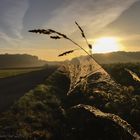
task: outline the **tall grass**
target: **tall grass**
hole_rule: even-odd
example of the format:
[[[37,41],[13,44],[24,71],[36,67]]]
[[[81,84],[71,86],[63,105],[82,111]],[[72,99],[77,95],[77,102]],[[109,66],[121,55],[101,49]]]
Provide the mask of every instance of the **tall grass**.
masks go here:
[[[72,39],[65,34],[63,33],[61,33],[52,29],[37,29],[29,30],[29,32],[34,33],[44,34],[49,36],[51,40],[52,39],[56,39],[54,40],[62,39],[62,38],[67,40],[71,42],[75,45],[80,49],[84,51],[92,60],[98,64],[99,64],[99,63],[93,56],[90,52],[92,52],[92,46],[88,41],[84,32],[84,31],[79,24],[75,21],[75,25],[77,26],[81,33],[82,38],[84,39],[87,45],[89,51],[88,51],[82,46]],[[72,49],[74,50],[69,50],[62,53],[57,56],[60,57],[61,57],[72,53],[78,50],[79,49]],[[103,68],[100,64],[99,67],[97,70],[94,71],[98,71],[99,69],[103,69]]]
[[[32,30],[29,30],[29,32],[43,34],[50,35],[48,36],[52,39],[56,39],[55,40],[63,38],[70,41],[71,42],[82,50],[89,56],[93,59],[95,60],[90,54],[89,52],[85,50],[82,46],[77,43],[72,39],[65,34],[59,32],[51,29],[45,29],[47,30],[43,29],[36,29]],[[88,43],[87,39],[83,30],[76,21],[75,24],[76,24],[78,28],[81,32],[82,37],[84,38],[90,50],[91,48],[92,50],[92,45]],[[66,54],[72,53],[76,50],[69,50],[71,51],[67,51],[65,52],[58,56],[68,55]]]

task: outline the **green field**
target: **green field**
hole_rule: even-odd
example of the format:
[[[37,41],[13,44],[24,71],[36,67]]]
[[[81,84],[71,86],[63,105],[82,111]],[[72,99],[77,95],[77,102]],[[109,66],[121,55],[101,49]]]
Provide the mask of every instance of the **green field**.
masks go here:
[[[35,71],[42,69],[43,68],[39,67],[37,68],[10,68],[4,69],[0,69],[0,78],[4,78],[18,75],[30,72]]]

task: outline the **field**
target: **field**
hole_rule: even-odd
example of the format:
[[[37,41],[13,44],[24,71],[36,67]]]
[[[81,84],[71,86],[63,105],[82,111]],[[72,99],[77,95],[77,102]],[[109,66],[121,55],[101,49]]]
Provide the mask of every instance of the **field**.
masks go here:
[[[8,77],[15,76],[26,73],[34,71],[40,70],[43,68],[39,67],[34,67],[36,68],[10,68],[0,69],[0,78],[4,78]]]
[[[1,111],[7,108],[17,100],[18,100],[18,98],[22,96],[28,91],[32,89],[39,84],[43,83],[48,76],[55,71],[57,67],[46,67],[48,68],[43,68],[21,69],[11,69],[1,70],[1,76],[5,77],[7,78],[0,78],[0,111]]]
[[[59,139],[68,140],[89,140],[93,139],[102,140],[123,140],[130,140],[139,138],[140,126],[140,89],[140,83],[134,80],[130,74],[124,69],[126,68],[131,70],[139,76],[140,64],[136,63],[121,63],[117,64],[108,64],[102,65],[104,68],[116,82],[115,84],[105,79],[99,81],[100,78],[104,78],[104,74],[97,72],[87,79],[86,87],[79,85],[72,91],[71,95],[67,95],[70,86],[69,71],[66,69],[57,69],[57,67],[49,67],[43,70],[30,72],[12,77],[0,79],[0,91],[1,95],[0,102],[0,111],[6,111],[1,113],[0,122],[0,134],[6,136],[12,135],[13,137],[18,135],[20,139],[21,135],[25,139],[29,138],[36,139],[42,139],[55,140]],[[75,75],[75,68],[72,72]],[[80,73],[79,69],[78,73]]]

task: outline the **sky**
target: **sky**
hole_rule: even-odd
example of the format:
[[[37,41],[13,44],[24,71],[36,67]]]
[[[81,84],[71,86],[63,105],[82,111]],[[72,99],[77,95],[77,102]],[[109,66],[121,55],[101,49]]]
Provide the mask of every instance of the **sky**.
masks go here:
[[[38,35],[29,33],[28,30],[42,28],[46,29],[51,28],[66,34],[71,38],[85,47],[87,46],[82,39],[79,31],[73,22],[77,21],[81,26],[84,30],[91,45],[97,38],[104,37],[115,37],[119,38],[119,42],[124,46],[119,50],[132,51],[140,51],[140,20],[139,16],[140,10],[140,0],[0,0],[1,4],[0,5],[0,53],[19,53],[21,54],[26,53],[39,56],[39,58],[47,60],[58,60],[68,59],[77,56],[85,54],[80,50],[68,56],[61,58],[56,57],[64,51],[71,50],[77,47],[65,40],[59,40],[57,41],[49,39],[48,36],[42,35]]]

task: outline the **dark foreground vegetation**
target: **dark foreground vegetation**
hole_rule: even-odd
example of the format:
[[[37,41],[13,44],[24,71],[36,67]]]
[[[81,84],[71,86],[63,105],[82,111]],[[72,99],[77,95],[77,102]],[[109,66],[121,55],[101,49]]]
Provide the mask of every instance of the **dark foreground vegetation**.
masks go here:
[[[12,76],[13,77],[1,78],[0,79],[0,112],[6,110],[4,109],[8,109],[18,98],[19,100],[19,97],[23,96],[26,92],[35,87],[39,84],[44,82],[46,78],[50,76],[58,67],[56,66],[47,66],[49,67],[44,67],[37,69],[22,69],[23,73],[19,73],[19,69],[14,70],[15,72],[15,76],[13,75],[13,71],[11,72],[11,69],[7,70],[6,69],[5,75],[8,71],[9,74],[10,72]],[[18,70],[18,75],[17,73]]]
[[[130,87],[134,90],[133,93],[134,94],[140,95],[140,82],[134,80],[130,74],[130,72],[129,74],[126,70],[126,68],[133,71],[135,73],[140,77],[140,63],[116,63],[114,64],[104,64],[103,66],[106,71],[113,77],[116,82],[121,84],[122,85],[129,87]]]
[[[14,139],[22,139],[53,140],[112,140],[133,140],[132,136],[127,132],[119,126],[109,120],[97,117],[86,111],[82,109],[75,109],[71,107],[76,105],[80,103],[85,104],[92,105],[96,107],[105,112],[109,112],[118,115],[122,118],[129,122],[138,133],[140,132],[140,100],[139,83],[135,82],[131,77],[124,69],[126,67],[138,73],[140,68],[139,64],[114,64],[110,65],[104,65],[105,69],[113,76],[116,81],[123,85],[120,92],[107,93],[104,91],[93,93],[89,91],[84,92],[80,89],[78,87],[73,95],[67,96],[66,94],[69,88],[70,81],[66,72],[61,70],[56,71],[53,75],[46,79],[46,81],[27,93],[22,97],[12,106],[10,110],[1,114],[0,119],[0,135],[4,140],[9,138]]]

